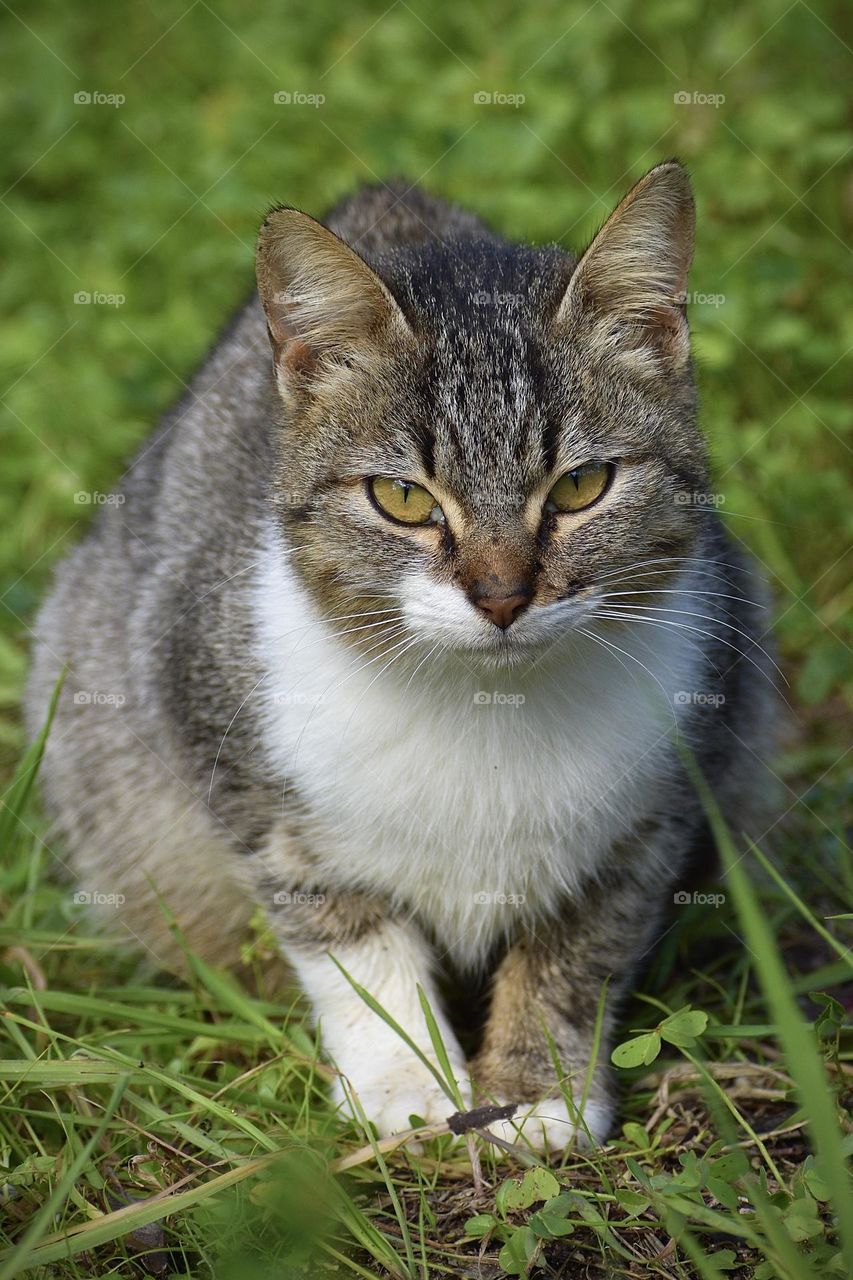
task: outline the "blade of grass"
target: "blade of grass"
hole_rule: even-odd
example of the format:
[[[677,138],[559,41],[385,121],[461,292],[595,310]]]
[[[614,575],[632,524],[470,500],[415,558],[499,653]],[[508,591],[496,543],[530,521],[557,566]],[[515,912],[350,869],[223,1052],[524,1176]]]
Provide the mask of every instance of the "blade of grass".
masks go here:
[[[772,1014],[779,1027],[779,1037],[785,1052],[790,1073],[797,1086],[804,1112],[807,1116],[821,1174],[831,1190],[833,1207],[837,1216],[842,1252],[849,1275],[853,1275],[853,1200],[837,1117],[834,1095],[811,1031],[799,1010],[771,930],[758,904],[716,800],[694,762],[688,756],[688,767],[693,776],[721,856],[747,943],[754,957],[759,979]]]
[[[450,1100],[455,1105],[454,1097],[441,1073],[411,1037],[371,994],[349,974],[332,953],[330,958],[366,1005],[389,1026],[412,1051],[421,1062],[430,1072]]]
[[[36,1242],[68,1195],[76,1180],[87,1164],[92,1154],[104,1135],[112,1118],[120,1103],[126,1087],[126,1080],[120,1079],[115,1085],[98,1127],[71,1162],[60,1180],[31,1222],[21,1241],[0,1259],[4,1264],[0,1270],[0,1280],[10,1280],[29,1267],[39,1250]],[[53,1257],[61,1257],[65,1253],[64,1248]]]
[[[171,932],[182,951],[191,971],[204,988],[214,997],[219,1004],[264,1033],[273,1048],[278,1050],[284,1034],[254,1007],[253,1002],[241,988],[233,976],[206,963],[187,943],[176,919],[154,883],[149,878],[152,888],[157,895],[159,905],[165,917]]]
[[[853,951],[848,947],[844,947],[825,927],[817,918],[771,862],[753,842],[749,842],[749,848],[766,872],[770,875],[774,882],[784,893],[814,930],[847,965],[849,971],[853,971]]]
[[[364,1130],[378,1165],[389,1196],[400,1231],[406,1254],[406,1270],[403,1274],[414,1279],[416,1263],[407,1219],[385,1159],[355,1091],[349,1091],[350,1099]]]
[[[15,834],[38,772],[66,673],[64,669],[53,692],[44,724],[38,735],[20,761],[7,791],[0,801],[0,852],[11,849]]]
[[[465,1110],[465,1106],[460,1089],[451,1066],[441,1032],[425,992],[419,983],[417,987],[418,996],[438,1063],[445,1077],[445,1081],[451,1097],[459,1111]]]
[[[741,1189],[755,1210],[755,1215],[763,1230],[764,1238],[752,1229],[752,1243],[764,1253],[765,1257],[777,1270],[781,1280],[818,1280],[810,1263],[797,1249],[780,1220],[780,1211],[771,1201],[762,1184],[752,1172],[740,1176]],[[723,1137],[729,1150],[737,1146],[737,1134],[731,1125],[729,1112],[725,1099],[721,1100],[719,1092],[707,1078],[705,1096],[718,1131]],[[734,1228],[730,1224],[728,1231],[733,1232]]]
[[[129,1067],[105,1060],[80,1058],[60,1061],[30,1060],[0,1060],[0,1081],[26,1085],[41,1089],[58,1089],[99,1084],[111,1084],[121,1078],[138,1081],[148,1079],[146,1069]]]
[[[188,1190],[172,1192],[169,1188],[148,1199],[121,1208],[47,1237],[27,1254],[27,1265],[43,1265],[61,1258],[72,1257],[103,1244],[117,1240],[151,1223],[196,1205],[231,1186],[268,1168],[275,1155],[266,1154]],[[0,1272],[0,1280],[10,1280],[18,1271],[4,1271]],[[0,1262],[12,1260],[13,1250],[0,1255]]]
[[[259,1030],[253,1027],[245,1027],[233,1022],[206,1022],[181,1015],[168,1014],[161,1010],[125,1006],[118,1002],[103,1000],[95,996],[45,990],[34,991],[22,988],[13,988],[5,993],[6,1003],[11,1006],[19,1005],[30,1006],[36,1003],[41,1010],[117,1022],[121,1025],[139,1024],[180,1033],[182,1037],[199,1036],[214,1041],[230,1041],[252,1045],[258,1044],[261,1038]]]

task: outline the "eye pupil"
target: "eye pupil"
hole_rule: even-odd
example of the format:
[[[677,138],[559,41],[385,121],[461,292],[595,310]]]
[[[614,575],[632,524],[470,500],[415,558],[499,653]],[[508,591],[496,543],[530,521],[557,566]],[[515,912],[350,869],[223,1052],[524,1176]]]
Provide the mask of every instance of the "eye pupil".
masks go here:
[[[374,506],[387,518],[399,524],[416,525],[425,525],[432,522],[440,523],[443,518],[434,496],[420,484],[400,478],[374,476],[367,479],[367,489]]]
[[[614,470],[614,464],[607,462],[590,462],[567,472],[553,485],[545,505],[547,510],[554,512],[574,512],[584,510],[601,498],[609,486]]]

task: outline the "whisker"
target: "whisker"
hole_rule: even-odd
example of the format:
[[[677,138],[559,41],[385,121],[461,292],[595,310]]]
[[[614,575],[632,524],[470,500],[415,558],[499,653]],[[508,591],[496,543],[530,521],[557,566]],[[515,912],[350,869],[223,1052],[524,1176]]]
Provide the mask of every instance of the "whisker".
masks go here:
[[[731,649],[751,664],[775,688],[770,676],[744,650],[720,636],[706,629],[696,627],[670,619],[653,619],[625,612],[611,611],[612,612],[596,611],[593,616],[628,622],[667,627],[689,631],[704,637],[715,640]],[[762,653],[761,646],[755,645]],[[780,673],[787,684],[787,679]]]
[[[335,615],[322,620],[326,622],[357,620],[364,618],[373,617],[383,614],[393,614],[396,610],[392,607],[343,615]],[[301,633],[317,625],[317,619],[313,619],[300,627],[282,632],[271,638],[273,643]],[[336,632],[332,629],[334,634],[346,634]]]
[[[740,595],[706,590],[689,588],[677,589],[671,588],[628,590],[620,590],[617,585],[615,590],[609,593],[603,593],[601,599],[607,599],[611,595],[615,596],[650,595],[671,594],[690,597],[702,595],[709,596],[716,600],[727,599],[732,600],[764,610],[769,607],[765,604]]]
[[[395,639],[404,634],[406,628],[401,625],[396,625],[389,633],[378,638],[372,637],[375,642],[371,644],[358,655],[362,657],[373,652],[391,639]],[[316,709],[323,701],[328,693],[350,678],[353,672],[349,670],[337,683],[333,680],[326,685],[318,696],[314,707],[300,734],[300,740]],[[300,684],[288,690],[287,696],[296,696],[304,685],[306,680],[310,680],[314,675],[325,667],[325,661],[321,660],[315,667],[304,673]],[[350,651],[350,661],[357,661],[356,651]]]
[[[348,636],[383,627],[398,627],[402,625],[402,619],[386,618],[374,622],[348,628],[341,631],[333,631],[334,639],[342,639]],[[298,632],[284,633],[276,639],[284,639],[299,634],[308,628],[301,628]],[[291,657],[299,651],[300,647],[297,643],[289,652],[288,656]]]
[[[208,805],[210,805],[215,774],[223,747],[229,733],[241,711],[260,686],[273,673],[269,672],[264,673],[242,700],[227,726],[218,747],[211,772],[207,801]]]
[[[328,693],[342,687],[361,670],[382,658],[383,654],[379,653],[367,662],[346,673],[342,679],[330,683],[322,691],[318,697],[299,733],[293,748],[291,764],[295,763],[304,737],[317,710],[323,703]],[[395,639],[405,631],[405,627],[401,626],[398,630],[380,638],[378,642],[372,645],[364,652],[368,654],[379,648],[389,639]],[[282,814],[287,791],[288,776],[286,776],[283,783],[281,799],[281,810]],[[314,672],[308,672],[309,677]]]
[[[413,670],[403,690],[404,695],[408,691],[418,672],[427,661],[435,654],[438,649],[446,649],[446,643],[439,638]]]
[[[683,596],[705,594],[721,598],[723,594],[719,587],[731,585],[728,579],[720,575],[710,573],[703,576],[702,580],[712,582],[713,586],[705,588],[698,587],[665,588],[654,585],[650,588],[641,588],[652,593],[668,590]],[[592,581],[589,587],[620,593],[633,588],[636,583],[651,579],[655,579],[655,584],[660,581],[660,573],[656,571],[631,573],[627,579],[613,578],[606,581]],[[735,594],[734,599],[742,598]]]
[[[334,632],[335,639],[340,639],[353,634],[383,627],[389,627],[393,625],[404,625],[401,619],[384,619]]]
[[[335,639],[342,639],[348,636],[383,627],[402,626],[402,619],[392,618],[385,618],[373,622],[347,628],[339,631],[335,629],[332,633]],[[300,646],[298,645],[291,650],[291,654],[298,652]],[[299,633],[295,632],[290,634],[295,635]]]
[[[362,658],[380,648],[389,640],[395,640],[406,632],[404,624],[398,624],[386,634],[377,638],[370,638],[375,642],[359,653]],[[316,705],[319,705],[329,692],[340,687],[360,670],[362,666],[358,666],[353,670],[348,671],[340,680],[330,682],[321,692]],[[325,664],[322,662],[306,675],[310,678],[315,671],[319,671]],[[308,726],[311,716],[303,727],[300,738]],[[351,660],[356,661],[356,653],[352,651]],[[297,693],[299,689],[293,689],[291,693]]]
[[[362,701],[372,687],[403,654],[419,643],[419,638],[415,636],[407,636],[385,654],[380,654],[361,666],[357,672],[352,673],[353,676],[365,670],[369,666],[391,653],[390,660],[378,670],[363,690],[356,702],[340,737],[340,743],[343,743],[350,726]]]
[[[679,615],[683,617],[691,617],[718,623],[722,627],[742,636],[768,660],[783,679],[784,674],[769,651],[762,646],[752,635],[735,625],[715,616],[688,610],[672,609],[664,606],[648,605],[626,607],[636,609],[641,608],[650,613],[663,613]],[[608,607],[619,611],[619,605],[611,602]],[[671,619],[662,619],[664,623]]]
[[[637,569],[649,569],[653,566],[662,565],[698,565],[702,568],[696,571],[712,576],[717,576],[727,580],[726,576],[715,572],[715,568],[728,568],[751,577],[750,570],[744,566],[714,559],[710,561],[706,557],[680,556],[666,556],[637,561],[632,564],[608,571],[596,576],[595,581],[603,581],[621,573],[625,574]]]
[[[704,647],[697,641],[685,636],[684,641],[694,653],[698,654],[704,661],[708,662],[718,677],[722,678],[723,674],[715,663],[710,660]],[[594,613],[593,617],[601,617],[610,620],[614,619],[614,614],[602,611]],[[667,625],[668,620],[663,620],[656,622],[649,620],[647,625],[663,628]],[[630,615],[619,614],[620,619],[624,616],[628,620],[633,620]],[[650,647],[645,645],[646,649]]]
[[[666,690],[662,683],[654,673],[634,655],[628,651],[622,649],[613,642],[597,633],[578,627],[577,632],[600,644],[613,652],[620,664],[636,682],[638,677],[617,656],[621,654],[635,662],[648,675],[652,678],[661,690],[672,717],[677,737],[679,733],[679,728],[670,693]]]
[[[374,662],[379,662],[384,657],[388,657],[388,653],[391,653],[391,657],[385,665],[379,668],[379,670],[363,689],[350,713],[350,717],[343,728],[339,741],[342,745],[346,737],[356,713],[360,706],[362,701],[375,684],[393,665],[400,658],[419,642],[419,636],[406,636],[384,654],[377,654],[377,657],[370,659],[370,662],[366,662],[354,672],[347,679],[357,675],[361,672],[372,666]]]
[[[349,614],[337,615],[331,615],[327,617],[323,617],[322,621],[328,623],[374,616],[394,611],[394,606],[387,606],[380,609],[370,610],[363,610]]]
[[[716,622],[721,626],[742,636],[754,647],[758,649],[774,667],[780,675],[784,675],[770,653],[764,648],[749,633],[738,627],[715,616],[688,610],[672,609],[664,606],[646,605],[627,607],[632,608],[642,608],[649,612],[674,614],[684,617],[691,617]],[[618,609],[618,603],[614,606],[611,602],[609,608]],[[663,619],[664,623],[669,619]]]

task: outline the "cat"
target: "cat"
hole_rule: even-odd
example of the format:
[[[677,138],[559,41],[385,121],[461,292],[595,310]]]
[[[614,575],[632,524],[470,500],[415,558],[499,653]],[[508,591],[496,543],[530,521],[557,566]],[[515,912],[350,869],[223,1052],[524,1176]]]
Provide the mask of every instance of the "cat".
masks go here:
[[[63,665],[67,673],[43,761],[43,788],[58,847],[95,903],[102,900],[159,967],[179,963],[159,894],[194,948],[207,960],[233,964],[259,905],[308,1000],[336,1075],[334,1102],[360,1106],[382,1135],[406,1128],[412,1115],[437,1123],[454,1108],[430,1071],[352,986],[361,983],[434,1062],[418,987],[432,1006],[461,1096],[522,1104],[502,1135],[548,1149],[607,1138],[616,1106],[607,1064],[620,1003],[656,941],[681,876],[711,859],[707,822],[683,757],[687,746],[735,831],[761,824],[763,760],[772,746],[775,698],[762,583],[715,511],[697,409],[685,300],[694,239],[694,202],[685,168],[670,160],[654,167],[627,194],[578,260],[559,248],[509,244],[470,213],[401,183],[366,188],[336,206],[322,223],[288,206],[273,208],[260,228],[254,293],[66,561],[40,614],[26,712],[36,733]],[[439,975],[449,969],[472,987],[488,978],[490,1006],[471,1062],[442,1003]]]

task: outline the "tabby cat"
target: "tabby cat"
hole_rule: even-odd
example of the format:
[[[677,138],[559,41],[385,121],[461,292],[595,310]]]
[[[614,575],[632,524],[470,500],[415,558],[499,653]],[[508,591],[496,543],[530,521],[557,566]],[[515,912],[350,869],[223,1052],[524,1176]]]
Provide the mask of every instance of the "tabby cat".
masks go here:
[[[59,572],[41,615],[27,710],[34,733],[64,664],[68,669],[45,757],[42,780],[60,851],[90,896],[164,969],[178,962],[160,895],[202,957],[233,964],[259,905],[311,1006],[337,1077],[335,1101],[352,1106],[352,1092],[382,1134],[445,1117],[454,1105],[405,1042],[360,998],[349,978],[362,985],[433,1059],[418,987],[434,1009],[462,1095],[523,1104],[503,1132],[549,1148],[608,1136],[614,1105],[606,1064],[618,1005],[654,944],[681,877],[710,857],[706,821],[684,763],[687,746],[736,830],[760,823],[762,760],[771,739],[774,699],[761,584],[709,501],[709,469],[699,428],[685,302],[695,211],[685,169],[666,161],[637,182],[581,256],[506,242],[472,215],[404,184],[362,189],[319,222],[288,206],[273,209],[260,228],[257,288]],[[486,979],[490,1001],[474,1052],[462,1052],[472,1027],[442,1011],[442,974],[471,992]],[[604,986],[603,1045],[592,1063],[595,1018]]]

